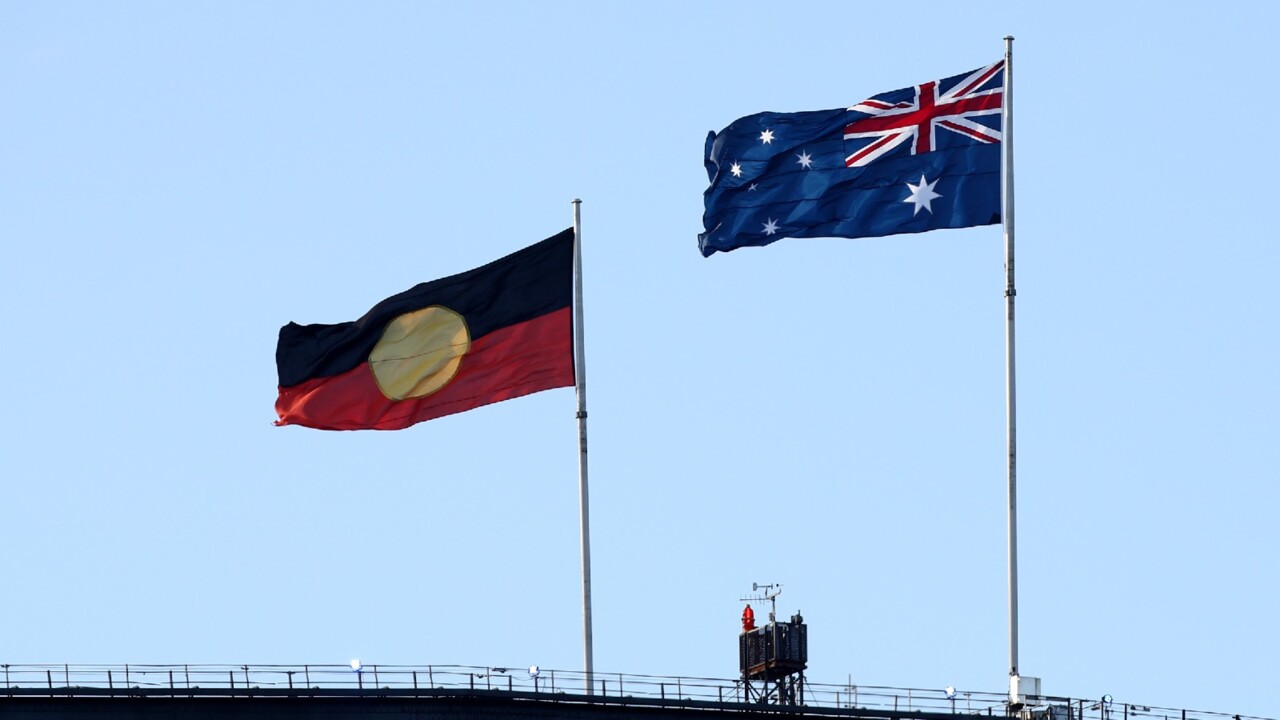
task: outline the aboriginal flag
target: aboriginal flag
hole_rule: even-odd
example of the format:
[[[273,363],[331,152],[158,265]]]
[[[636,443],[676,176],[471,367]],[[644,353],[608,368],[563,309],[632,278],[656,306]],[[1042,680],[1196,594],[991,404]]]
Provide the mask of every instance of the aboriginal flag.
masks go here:
[[[286,325],[280,331],[276,355],[279,379],[278,425],[294,424],[326,430],[403,429],[416,423],[545,390],[575,385],[572,320],[574,231],[568,230],[474,270],[419,285],[379,303],[357,321],[336,324]]]

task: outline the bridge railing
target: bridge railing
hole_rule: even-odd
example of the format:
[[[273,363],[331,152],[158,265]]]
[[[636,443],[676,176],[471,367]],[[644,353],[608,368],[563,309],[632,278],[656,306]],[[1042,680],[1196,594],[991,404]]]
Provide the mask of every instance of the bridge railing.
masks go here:
[[[463,691],[510,692],[526,697],[572,702],[677,706],[740,704],[745,709],[758,706],[768,689],[763,683],[721,678],[659,676],[593,672],[589,692],[585,672],[517,667],[441,665],[361,665],[354,662],[350,665],[93,665],[0,664],[4,676],[0,697],[25,697],[86,695],[127,696],[143,694],[157,696],[378,695],[425,696]],[[1141,704],[1059,697],[1040,698],[1037,705],[1011,711],[1006,694],[952,689],[947,690],[805,682],[798,701],[810,715],[856,716],[861,712],[1015,716],[1022,720],[1269,720],[1258,716],[1168,708]]]

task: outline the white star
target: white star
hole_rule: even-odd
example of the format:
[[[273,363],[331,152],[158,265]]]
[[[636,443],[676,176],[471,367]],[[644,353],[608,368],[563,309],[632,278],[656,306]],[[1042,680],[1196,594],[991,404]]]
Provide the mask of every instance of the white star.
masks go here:
[[[736,162],[731,165],[731,174],[735,177],[741,177],[743,172],[739,163]]]
[[[807,169],[810,169],[812,162],[812,158],[806,151],[802,151],[802,153],[797,155],[798,159],[798,164]]]
[[[757,183],[752,182],[754,183],[751,183],[748,189],[749,191],[753,191],[757,190]]]
[[[772,235],[777,233],[778,227],[776,220],[770,218],[767,223],[764,224],[763,231],[766,235]]]
[[[907,183],[907,187],[911,190],[911,194],[902,201],[915,204],[913,216],[918,213],[922,207],[932,213],[931,204],[931,200],[942,197],[942,195],[933,192],[933,187],[938,183],[937,179],[932,183],[928,182],[922,173],[921,179],[919,185],[915,184]]]
[[[767,144],[771,144],[773,137],[773,133],[771,129],[765,129],[761,134],[759,139],[762,143]]]

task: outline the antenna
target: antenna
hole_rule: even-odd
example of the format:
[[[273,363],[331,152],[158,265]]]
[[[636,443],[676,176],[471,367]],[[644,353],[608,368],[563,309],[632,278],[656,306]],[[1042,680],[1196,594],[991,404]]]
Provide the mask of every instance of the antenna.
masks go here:
[[[782,591],[782,585],[772,583],[768,584],[752,583],[752,592],[758,592],[763,591],[763,595],[756,595],[739,598],[743,602],[755,602],[768,601],[772,604],[769,616],[769,622],[775,622],[776,618],[776,598]]]

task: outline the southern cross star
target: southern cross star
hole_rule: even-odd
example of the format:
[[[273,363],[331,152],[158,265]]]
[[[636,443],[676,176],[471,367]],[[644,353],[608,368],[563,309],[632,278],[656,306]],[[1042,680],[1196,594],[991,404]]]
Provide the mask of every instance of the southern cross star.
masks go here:
[[[743,172],[739,163],[736,162],[731,165],[731,174],[735,177],[741,177]]]
[[[797,155],[798,161],[796,162],[806,169],[810,169],[812,164],[812,158],[806,151],[802,151],[802,153]]]
[[[766,235],[772,235],[777,233],[778,228],[777,221],[771,218],[769,218],[767,223],[764,224],[763,231]]]
[[[907,187],[911,190],[911,194],[902,201],[915,204],[913,216],[917,214],[922,207],[932,213],[931,204],[931,200],[943,197],[932,190],[938,181],[936,180],[932,183],[928,182],[922,173],[921,179],[919,184],[915,184],[907,183]]]
[[[761,134],[759,138],[760,141],[765,144],[771,144],[773,137],[773,133],[771,129],[765,129]]]

